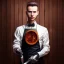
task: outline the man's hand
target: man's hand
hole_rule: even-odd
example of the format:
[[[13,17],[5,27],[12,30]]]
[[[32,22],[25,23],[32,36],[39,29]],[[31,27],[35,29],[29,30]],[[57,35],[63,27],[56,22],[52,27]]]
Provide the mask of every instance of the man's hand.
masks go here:
[[[22,55],[22,53],[21,49],[17,48],[15,48],[14,51],[16,54],[21,55]]]
[[[35,55],[30,57],[29,60],[31,60],[31,63],[36,63],[37,62],[39,58],[39,54],[37,54]]]

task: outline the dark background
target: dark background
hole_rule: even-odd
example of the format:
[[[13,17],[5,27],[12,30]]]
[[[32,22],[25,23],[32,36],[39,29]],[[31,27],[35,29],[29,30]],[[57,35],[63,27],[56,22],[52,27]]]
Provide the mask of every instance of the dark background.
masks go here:
[[[25,12],[26,10],[26,5],[28,1],[37,1],[39,5],[39,12],[40,10],[39,15],[37,18],[38,19],[36,19],[39,24],[44,26],[48,28],[50,39],[50,44],[51,48],[50,53],[46,56],[44,58],[45,64],[64,64],[64,21],[63,23],[64,19],[64,1],[62,0],[0,0],[0,64],[19,64],[19,57],[13,53],[13,47],[12,49],[14,37],[14,32],[17,26],[25,24],[27,19],[26,16]]]

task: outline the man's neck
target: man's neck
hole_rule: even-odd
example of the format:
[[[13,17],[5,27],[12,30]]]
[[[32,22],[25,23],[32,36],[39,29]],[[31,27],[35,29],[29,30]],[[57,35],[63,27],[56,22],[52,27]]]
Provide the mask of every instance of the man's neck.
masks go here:
[[[34,23],[35,21],[36,20],[32,21],[29,21],[29,19],[27,23],[30,24]]]

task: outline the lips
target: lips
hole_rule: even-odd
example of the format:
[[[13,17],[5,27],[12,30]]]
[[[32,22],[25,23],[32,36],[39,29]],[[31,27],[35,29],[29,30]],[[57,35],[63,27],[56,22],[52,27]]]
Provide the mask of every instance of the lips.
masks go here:
[[[34,17],[30,17],[31,20],[35,18]]]
[[[34,17],[31,17],[32,20]]]

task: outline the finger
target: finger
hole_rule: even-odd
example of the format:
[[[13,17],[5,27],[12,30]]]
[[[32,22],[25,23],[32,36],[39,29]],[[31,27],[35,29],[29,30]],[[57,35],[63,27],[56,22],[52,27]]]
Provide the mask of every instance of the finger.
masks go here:
[[[33,59],[36,59],[37,55],[35,55],[34,54]]]

